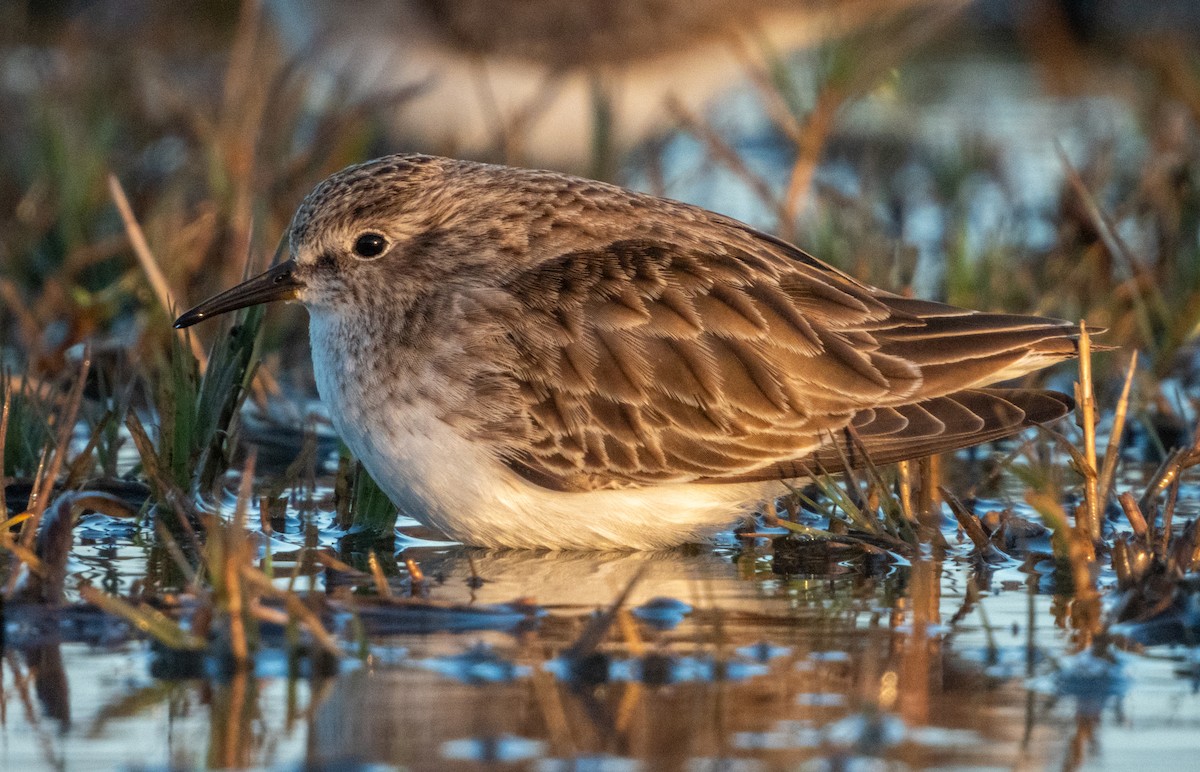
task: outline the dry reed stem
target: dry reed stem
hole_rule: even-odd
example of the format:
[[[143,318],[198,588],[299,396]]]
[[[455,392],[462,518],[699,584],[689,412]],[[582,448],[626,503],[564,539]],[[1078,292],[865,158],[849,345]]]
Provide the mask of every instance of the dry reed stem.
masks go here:
[[[108,594],[88,584],[82,584],[79,588],[80,595],[83,600],[107,613],[124,619],[141,632],[148,634],[171,648],[199,651],[205,647],[205,641],[195,634],[183,629],[178,623],[159,610],[143,603],[136,606],[123,598]]]
[[[49,496],[65,462],[68,449],[80,407],[88,373],[90,369],[92,356],[90,346],[88,346],[81,361],[79,374],[69,393],[64,411],[58,415],[58,437],[47,473],[38,483],[38,503],[31,508],[34,513],[33,524],[36,528],[37,521],[48,504]]]
[[[1070,162],[1061,145],[1056,143],[1056,148],[1060,161],[1067,173],[1067,177],[1073,189],[1084,205],[1087,213],[1106,248],[1113,255],[1122,259],[1128,267],[1132,276],[1141,284],[1142,281],[1152,282],[1153,278],[1144,264],[1136,258],[1120,235],[1112,220],[1101,208],[1079,173]]]
[[[248,688],[248,677],[246,671],[240,671],[233,674],[227,687],[229,691],[229,703],[225,710],[218,713],[218,720],[224,724],[221,767],[230,769],[245,768],[249,759],[249,744],[246,740],[247,727],[249,722],[245,721],[245,710]]]
[[[626,647],[633,656],[640,657],[646,653],[646,645],[640,634],[638,627],[633,617],[626,608],[620,608],[617,613],[617,623]]]
[[[243,0],[235,28],[221,96],[221,109],[213,141],[219,152],[229,181],[228,237],[225,249],[230,254],[250,254],[253,237],[254,197],[253,183],[256,177],[257,145],[271,98],[267,88],[272,79],[262,77],[262,60],[257,57],[263,24],[263,0]],[[223,278],[227,284],[236,281],[235,263],[229,262],[225,267]]]
[[[1101,503],[1099,499],[1099,479],[1097,469],[1095,400],[1092,377],[1091,358],[1091,345],[1085,322],[1081,321],[1079,341],[1079,381],[1076,385],[1076,397],[1083,436],[1085,467],[1080,470],[1085,479],[1085,506],[1078,511],[1087,517],[1083,522],[1075,524],[1096,544],[1101,539]]]
[[[1051,529],[1055,555],[1060,561],[1065,559],[1070,573],[1074,595],[1071,607],[1072,622],[1080,637],[1078,641],[1081,649],[1089,646],[1092,638],[1100,628],[1100,616],[1099,595],[1095,585],[1092,569],[1095,560],[1094,545],[1090,538],[1080,529],[1069,525],[1066,513],[1057,499],[1048,494],[1030,490],[1025,493],[1025,500],[1039,512]]]
[[[1188,448],[1177,448],[1171,451],[1156,471],[1139,501],[1140,508],[1144,511],[1149,510],[1155,499],[1165,491],[1182,472],[1200,463],[1200,444]],[[1197,444],[1200,442],[1200,432],[1197,432]]]
[[[405,557],[404,561],[406,568],[409,573],[412,593],[415,594],[424,583],[425,579],[423,572],[415,560],[409,557]]]
[[[798,119],[793,113],[791,107],[784,98],[778,86],[772,81],[768,72],[769,62],[765,63],[758,61],[758,54],[751,51],[744,37],[736,36],[729,41],[731,50],[734,55],[762,98],[762,107],[767,116],[779,131],[794,145],[798,145],[802,142],[803,131]]]
[[[638,569],[612,603],[603,611],[592,616],[587,622],[578,637],[564,653],[566,657],[576,660],[587,656],[595,651],[603,640],[617,616],[617,611],[623,607],[635,588],[647,573],[648,565],[643,565]]]
[[[250,603],[249,610],[250,615],[257,620],[282,627],[286,627],[290,620],[286,612],[272,607],[262,605],[259,601],[255,600]]]
[[[472,87],[481,109],[486,114],[494,135],[493,141],[507,164],[515,164],[519,149],[513,127],[509,123],[500,107],[496,92],[488,76],[485,64],[477,58],[472,61],[470,69]]]
[[[1159,536],[1159,543],[1156,551],[1160,555],[1165,557],[1169,554],[1169,550],[1173,517],[1177,502],[1180,484],[1180,477],[1176,475],[1168,489],[1168,496],[1162,512],[1162,527]]]
[[[1155,280],[1151,271],[1134,255],[1120,235],[1112,218],[1102,210],[1080,175],[1069,161],[1061,145],[1056,142],[1056,150],[1072,187],[1082,203],[1105,248],[1113,257],[1123,261],[1127,268],[1132,284],[1130,291],[1136,301],[1133,306],[1137,322],[1148,344],[1156,340],[1146,308],[1146,300],[1157,300],[1159,307],[1162,303],[1161,295],[1147,297],[1148,289],[1155,287]],[[1159,308],[1160,314],[1165,315],[1167,309]]]
[[[62,396],[55,393],[54,385],[44,379],[33,376],[28,373],[18,375],[10,374],[0,375],[0,380],[4,381],[6,389],[15,390],[23,394],[28,393],[36,394],[41,400],[50,402],[56,406],[62,404]]]
[[[1025,500],[1037,510],[1052,528],[1052,541],[1055,545],[1055,552],[1058,557],[1067,559],[1071,572],[1076,597],[1084,600],[1098,597],[1092,576],[1091,567],[1095,559],[1094,544],[1078,526],[1071,527],[1064,509],[1057,499],[1050,495],[1030,490],[1026,492]]]
[[[39,487],[38,483],[42,480],[50,450],[48,446],[43,446],[40,451],[37,465],[33,476],[34,484],[27,503],[27,510],[31,510],[37,503],[39,496]]]
[[[943,500],[947,503],[959,524],[977,549],[982,553],[995,549],[983,528],[978,517],[968,511],[964,504],[952,493],[942,485],[938,489]]]
[[[1064,558],[1068,556],[1069,552],[1068,532],[1070,528],[1066,513],[1061,504],[1056,498],[1045,493],[1032,490],[1027,490],[1024,497],[1026,502],[1036,510],[1051,530],[1051,540],[1055,557]]]
[[[625,683],[615,714],[614,728],[621,736],[626,735],[637,716],[637,709],[642,703],[645,689],[641,683],[635,680]]]
[[[783,214],[787,219],[779,224],[785,235],[790,237],[795,227],[794,222],[800,211],[802,203],[809,194],[822,151],[831,132],[836,115],[846,100],[846,94],[842,89],[827,87],[821,91],[802,128],[802,135],[797,146],[797,156],[792,168],[782,205]]]
[[[534,701],[546,729],[551,748],[558,749],[560,755],[574,756],[580,754],[581,748],[575,741],[570,722],[559,690],[560,684],[556,676],[542,668],[535,668],[530,679]]]
[[[134,214],[119,179],[113,174],[109,174],[108,179],[110,193],[116,206],[132,248],[161,306],[168,315],[177,313],[179,306],[148,244],[143,231]],[[207,357],[198,339],[184,330],[180,330],[176,333],[188,344],[202,371],[207,367]]]
[[[903,460],[896,463],[898,478],[898,496],[902,512],[907,521],[914,524],[918,522],[914,510],[913,499],[911,461]]]
[[[627,731],[634,719],[637,706],[641,703],[644,692],[642,684],[636,681],[627,682],[617,709],[615,724],[617,731],[623,733]],[[617,624],[627,648],[632,655],[639,658],[643,657],[647,652],[646,646],[640,635],[637,625],[627,608],[623,607],[617,610]]]
[[[393,595],[377,555],[374,550],[370,550],[368,556],[368,563],[373,581],[377,592],[382,599],[391,599]]]
[[[302,600],[296,592],[276,588],[271,579],[250,565],[242,565],[240,573],[243,580],[250,584],[263,595],[276,598],[283,601],[289,613],[298,620],[310,633],[319,646],[332,655],[339,658],[344,657],[344,652],[334,638],[325,628],[317,616]]]
[[[930,534],[930,538],[936,538],[931,534],[940,534],[940,518],[938,510],[938,500],[936,492],[940,484],[941,459],[937,456],[926,456],[918,460],[918,475],[919,483],[916,510],[918,519],[923,528]]]
[[[745,183],[763,204],[770,209],[779,222],[786,222],[788,216],[771,187],[762,177],[752,172],[741,157],[717,132],[696,116],[677,97],[669,96],[665,105],[675,119],[689,132],[696,136],[704,145],[709,155],[732,172]]]
[[[94,466],[94,460],[93,455],[99,443],[102,432],[107,428],[108,423],[114,419],[115,414],[110,408],[95,425],[86,445],[77,454],[68,466],[63,484],[64,488],[69,489],[76,487],[82,482],[84,477]],[[2,448],[0,448],[0,459],[3,458]]]
[[[29,688],[32,677],[22,672],[19,655],[15,648],[9,647],[3,656],[9,667],[12,681],[24,709],[29,726],[36,730],[40,729],[39,724],[40,710],[34,708]],[[42,736],[46,758],[54,758],[53,754],[49,752],[49,747]],[[2,667],[0,667],[0,687],[8,680],[3,678]],[[4,700],[0,705],[7,707],[8,701]],[[1,726],[9,726],[6,720]],[[43,735],[39,730],[38,734]]]
[[[356,568],[333,556],[321,551],[314,551],[310,554],[315,561],[337,572],[360,578],[365,578],[369,575]]]
[[[1118,500],[1137,538],[1144,540],[1148,532],[1148,528],[1147,523],[1136,499],[1131,492],[1127,491],[1122,493],[1118,496]]]
[[[1125,426],[1132,383],[1137,366],[1138,354],[1136,350],[1132,354],[1120,397],[1115,410],[1113,422],[1105,452],[1097,487],[1100,501],[1102,506],[1106,504],[1112,492],[1122,436]]]

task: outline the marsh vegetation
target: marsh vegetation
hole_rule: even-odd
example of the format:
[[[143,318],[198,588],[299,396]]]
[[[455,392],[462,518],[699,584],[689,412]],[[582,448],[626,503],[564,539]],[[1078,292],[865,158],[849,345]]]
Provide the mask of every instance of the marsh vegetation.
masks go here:
[[[199,1],[175,4],[9,4],[0,10],[0,558],[4,622],[0,685],[0,766],[7,768],[169,768],[391,764],[433,769],[504,763],[543,769],[739,769],[952,766],[1101,768],[1189,763],[1200,718],[1200,534],[1200,433],[1200,47],[1158,26],[1080,28],[1049,5],[1007,18],[912,2],[794,53],[745,34],[733,48],[738,71],[703,104],[662,94],[662,124],[621,132],[622,90],[646,87],[591,59],[543,80],[547,99],[573,83],[591,89],[583,156],[538,155],[539,101],[504,116],[468,151],[487,160],[537,165],[545,159],[734,215],[780,235],[866,281],[971,307],[1058,316],[1100,330],[1079,363],[1038,376],[1078,400],[1077,419],[967,452],[813,481],[713,543],[657,554],[484,552],[448,542],[398,512],[335,437],[312,385],[302,309],[261,307],[185,334],[169,324],[182,307],[270,264],[295,205],[314,182],[347,164],[397,149],[453,154],[470,143],[418,146],[408,122],[428,82],[366,89],[329,65],[320,39],[297,45],[286,5]]]

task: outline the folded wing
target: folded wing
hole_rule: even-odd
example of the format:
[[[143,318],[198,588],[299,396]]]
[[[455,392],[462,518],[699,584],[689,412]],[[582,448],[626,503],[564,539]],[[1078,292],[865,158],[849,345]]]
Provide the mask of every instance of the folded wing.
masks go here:
[[[509,378],[516,401],[503,423],[470,416],[470,405],[452,419],[527,479],[556,490],[585,490],[668,482],[759,480],[807,474],[813,464],[834,471],[839,465],[838,438],[851,428],[878,464],[938,452],[1005,436],[1031,423],[1060,418],[1070,400],[1051,393],[983,390],[978,387],[1070,357],[1075,351],[1075,325],[1052,319],[976,312],[889,294],[859,283],[783,242],[722,221],[713,240],[628,239],[551,257],[513,273],[501,289],[476,296],[506,353],[490,379]]]

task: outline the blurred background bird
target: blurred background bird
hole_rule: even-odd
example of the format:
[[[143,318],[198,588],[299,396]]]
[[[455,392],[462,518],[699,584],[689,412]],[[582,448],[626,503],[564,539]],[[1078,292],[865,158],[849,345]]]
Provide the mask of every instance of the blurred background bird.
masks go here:
[[[391,135],[428,152],[577,171],[608,178],[623,153],[669,124],[672,101],[689,110],[701,110],[764,56],[783,57],[800,46],[814,46],[906,15],[927,31],[966,5],[963,0],[588,0],[404,0],[400,2],[310,0],[268,4],[288,44],[319,60],[339,87],[377,95],[416,84],[417,94],[391,117]]]

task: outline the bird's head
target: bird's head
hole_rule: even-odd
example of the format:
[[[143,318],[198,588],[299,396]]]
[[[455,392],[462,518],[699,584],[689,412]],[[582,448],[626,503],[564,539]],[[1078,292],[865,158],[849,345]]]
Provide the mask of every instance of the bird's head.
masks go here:
[[[245,307],[277,300],[300,300],[312,311],[359,307],[382,294],[394,298],[470,268],[458,259],[470,262],[472,234],[456,224],[462,221],[462,198],[447,187],[447,159],[424,156],[390,156],[345,169],[321,182],[305,199],[294,216],[288,235],[289,257],[268,270],[202,302],[176,319],[176,328],[187,327],[214,316]]]

